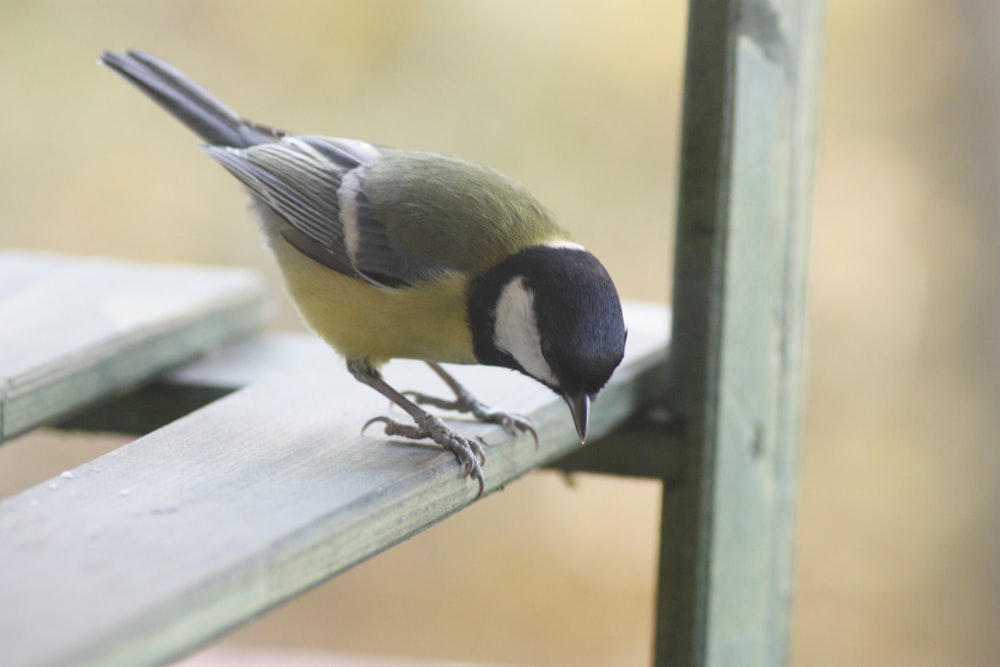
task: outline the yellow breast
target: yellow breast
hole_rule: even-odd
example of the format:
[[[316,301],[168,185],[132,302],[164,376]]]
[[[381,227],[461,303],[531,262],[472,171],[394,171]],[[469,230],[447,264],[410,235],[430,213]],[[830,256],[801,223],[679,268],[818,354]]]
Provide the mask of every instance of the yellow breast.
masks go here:
[[[286,287],[304,318],[317,334],[347,358],[364,358],[377,365],[394,358],[406,358],[449,363],[475,363],[471,336],[466,319],[466,276],[456,274],[450,275],[432,285],[398,289],[377,288],[332,270],[302,255],[278,235],[271,238],[271,246],[285,279]]]

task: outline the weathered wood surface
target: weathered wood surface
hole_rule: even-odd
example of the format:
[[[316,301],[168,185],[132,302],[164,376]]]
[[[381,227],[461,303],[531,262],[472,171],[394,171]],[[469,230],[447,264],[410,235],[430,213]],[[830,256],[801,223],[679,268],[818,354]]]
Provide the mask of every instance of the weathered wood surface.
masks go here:
[[[473,500],[477,485],[463,477],[452,455],[430,447],[388,442],[373,428],[362,438],[358,429],[370,416],[387,413],[386,399],[353,381],[333,352],[322,351],[299,366],[256,383],[86,465],[0,503],[0,639],[4,665],[158,665],[188,651],[229,628],[437,522]],[[454,421],[461,431],[487,440],[486,490],[491,493],[533,468],[579,448],[566,406],[547,389],[520,375],[497,369],[458,367],[454,372],[485,401],[531,415],[540,430],[537,450],[529,436],[511,440],[497,427]],[[664,393],[668,319],[663,307],[628,306],[629,337],[625,362],[592,409],[592,431],[598,438]],[[445,388],[422,363],[392,362],[385,375],[398,386],[439,393]]]
[[[677,667],[728,665],[770,667],[788,662],[796,455],[801,410],[806,268],[822,18],[822,0],[700,0],[690,4],[674,289],[674,318],[669,406],[682,425],[683,475],[664,487],[658,603],[656,664]]]
[[[71,430],[99,431],[143,435],[157,429],[237,390],[312,359],[332,355],[328,345],[312,333],[267,331],[213,350],[193,361],[158,377],[134,391],[104,400],[57,423],[56,427]]]
[[[15,251],[0,251],[0,442],[149,379],[153,375],[191,359],[207,349],[246,336],[260,325],[263,297],[262,283],[249,271],[232,269],[140,264],[105,259],[72,257]]]
[[[266,332],[217,350],[158,378],[137,390],[100,403],[56,425],[64,429],[146,434],[237,390],[309,359],[330,354],[328,346],[310,333]],[[677,477],[682,460],[680,448],[674,445],[680,430],[661,409],[640,413],[611,432],[545,466],[569,472],[593,472],[664,480]]]

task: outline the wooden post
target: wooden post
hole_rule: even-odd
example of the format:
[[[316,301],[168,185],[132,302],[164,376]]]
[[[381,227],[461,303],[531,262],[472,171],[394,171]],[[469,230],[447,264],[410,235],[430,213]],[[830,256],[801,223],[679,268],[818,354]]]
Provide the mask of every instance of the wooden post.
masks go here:
[[[676,255],[670,405],[681,426],[682,479],[664,483],[655,664],[682,666],[709,665],[770,666],[788,663],[796,458],[801,408],[806,269],[822,12],[822,0],[700,0],[690,3]]]

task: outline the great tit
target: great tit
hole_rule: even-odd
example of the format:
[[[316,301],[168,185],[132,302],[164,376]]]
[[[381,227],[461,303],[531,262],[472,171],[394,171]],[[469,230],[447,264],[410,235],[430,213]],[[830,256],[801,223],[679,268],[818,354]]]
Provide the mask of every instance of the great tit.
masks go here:
[[[427,404],[473,414],[479,420],[501,424],[511,435],[519,431],[538,437],[529,419],[482,405],[439,364],[485,364],[518,370],[552,389],[566,400],[582,444],[587,434],[589,403],[605,385],[623,357],[626,331],[617,289],[602,264],[563,230],[550,212],[519,183],[491,169],[468,161],[429,153],[401,150],[348,139],[292,134],[244,120],[172,66],[143,52],[129,50],[122,54],[104,51],[98,60],[153,99],[207,143],[203,149],[248,188],[260,218],[262,232],[281,269],[287,289],[308,325],[343,356],[353,377],[383,394],[413,418],[413,426],[379,416],[366,423],[383,422],[386,435],[430,439],[453,453],[483,491],[485,455],[480,440],[463,437],[418,405]],[[394,389],[382,378],[379,367],[392,358],[424,359],[456,395],[453,401]]]

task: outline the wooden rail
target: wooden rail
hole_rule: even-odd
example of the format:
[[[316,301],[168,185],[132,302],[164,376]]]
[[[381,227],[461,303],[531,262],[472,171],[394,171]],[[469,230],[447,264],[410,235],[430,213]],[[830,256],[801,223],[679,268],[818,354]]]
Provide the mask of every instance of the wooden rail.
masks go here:
[[[306,338],[265,338],[224,349],[156,384],[180,397],[212,389],[223,394],[249,381],[248,385],[121,448],[0,503],[0,643],[6,665],[157,665],[186,653],[228,629],[441,520],[473,500],[477,487],[462,477],[452,455],[437,448],[387,441],[374,432],[365,438],[358,432],[365,419],[388,410],[385,399],[354,381],[334,353]],[[580,449],[566,408],[552,392],[517,374],[498,369],[458,368],[455,373],[487,401],[529,414],[539,427],[539,447],[528,436],[512,440],[497,427],[456,421],[461,431],[487,440],[486,493],[493,492],[535,468]],[[664,395],[668,318],[663,307],[628,305],[629,338],[625,362],[594,406],[591,426],[598,439]],[[88,427],[114,428],[124,400],[139,414],[164,396],[150,388],[92,408],[77,420]],[[441,390],[435,377],[419,362],[393,362],[386,373],[397,385],[432,392]]]
[[[212,347],[244,337],[258,324],[262,297],[255,279],[242,272],[153,267],[0,253],[0,441],[44,424],[153,433],[75,470],[0,503],[0,662],[5,665],[152,665],[181,655],[246,619],[436,522],[470,502],[476,492],[446,452],[358,436],[361,422],[388,409],[384,400],[350,380],[335,356],[305,338],[258,337],[165,377],[162,372]],[[770,667],[788,662],[796,459],[801,408],[807,253],[823,0],[702,0],[690,3],[672,335],[665,307],[629,306],[629,344],[625,362],[592,411],[592,433],[601,441],[580,449],[562,401],[524,378],[492,369],[462,368],[456,372],[487,401],[527,413],[538,423],[541,445],[536,449],[528,438],[509,439],[496,428],[466,423],[459,428],[491,442],[485,474],[488,493],[541,465],[653,477],[664,481],[654,664],[662,666],[732,665]],[[394,363],[388,373],[398,386],[440,391],[420,364]],[[647,406],[664,401],[673,421],[640,418]]]

